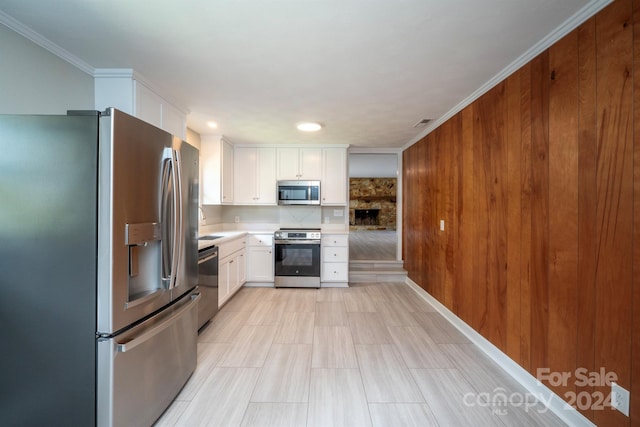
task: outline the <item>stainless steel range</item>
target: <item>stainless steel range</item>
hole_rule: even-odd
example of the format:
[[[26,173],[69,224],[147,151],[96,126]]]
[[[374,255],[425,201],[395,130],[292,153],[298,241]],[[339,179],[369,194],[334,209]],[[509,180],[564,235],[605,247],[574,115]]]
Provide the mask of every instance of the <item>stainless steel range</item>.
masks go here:
[[[300,229],[282,228],[274,233],[275,249],[275,287],[320,287],[320,274],[321,234],[320,229]]]

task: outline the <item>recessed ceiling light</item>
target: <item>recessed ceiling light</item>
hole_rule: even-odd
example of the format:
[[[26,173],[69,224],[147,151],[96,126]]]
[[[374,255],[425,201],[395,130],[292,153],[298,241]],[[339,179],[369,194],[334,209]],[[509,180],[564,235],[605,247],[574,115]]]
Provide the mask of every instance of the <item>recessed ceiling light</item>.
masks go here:
[[[312,132],[319,131],[322,127],[322,125],[318,123],[312,122],[303,122],[305,123],[301,123],[297,124],[297,129],[301,131],[308,132]]]
[[[215,129],[219,126],[218,125],[216,122],[210,121],[208,122],[207,123],[208,127],[213,128],[211,129]]]

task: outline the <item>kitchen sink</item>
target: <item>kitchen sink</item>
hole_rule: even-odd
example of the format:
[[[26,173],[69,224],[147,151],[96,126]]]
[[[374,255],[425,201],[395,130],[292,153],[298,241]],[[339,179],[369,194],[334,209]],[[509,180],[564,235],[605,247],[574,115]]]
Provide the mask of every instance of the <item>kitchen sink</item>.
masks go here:
[[[208,235],[206,236],[202,236],[197,239],[200,240],[213,240],[218,239],[223,237],[224,236]]]

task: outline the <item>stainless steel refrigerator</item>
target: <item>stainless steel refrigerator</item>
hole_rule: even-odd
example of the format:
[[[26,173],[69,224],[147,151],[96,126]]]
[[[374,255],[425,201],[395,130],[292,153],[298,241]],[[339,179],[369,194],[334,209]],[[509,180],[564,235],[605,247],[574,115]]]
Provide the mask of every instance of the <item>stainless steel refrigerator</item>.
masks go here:
[[[168,406],[195,369],[197,337],[197,248],[198,150],[166,132],[113,108],[102,112],[70,112],[65,116],[0,116],[0,426],[48,425],[73,426],[142,426],[152,424]]]

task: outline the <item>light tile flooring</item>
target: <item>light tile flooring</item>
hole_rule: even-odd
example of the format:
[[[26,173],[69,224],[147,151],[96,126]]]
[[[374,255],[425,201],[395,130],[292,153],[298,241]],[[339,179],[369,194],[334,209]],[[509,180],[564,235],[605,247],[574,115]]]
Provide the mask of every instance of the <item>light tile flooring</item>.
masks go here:
[[[560,426],[564,424],[549,411],[545,412],[541,406],[527,407],[518,401],[491,407],[488,400],[493,396],[523,396],[525,391],[407,286],[400,283],[372,283],[346,288],[296,289],[244,288],[229,301],[199,336],[198,365],[192,377],[156,425],[161,426],[327,426]]]
[[[396,260],[397,256],[396,252],[397,244],[397,235],[396,231],[384,230],[360,230],[356,231],[350,231],[349,236],[349,260]]]

